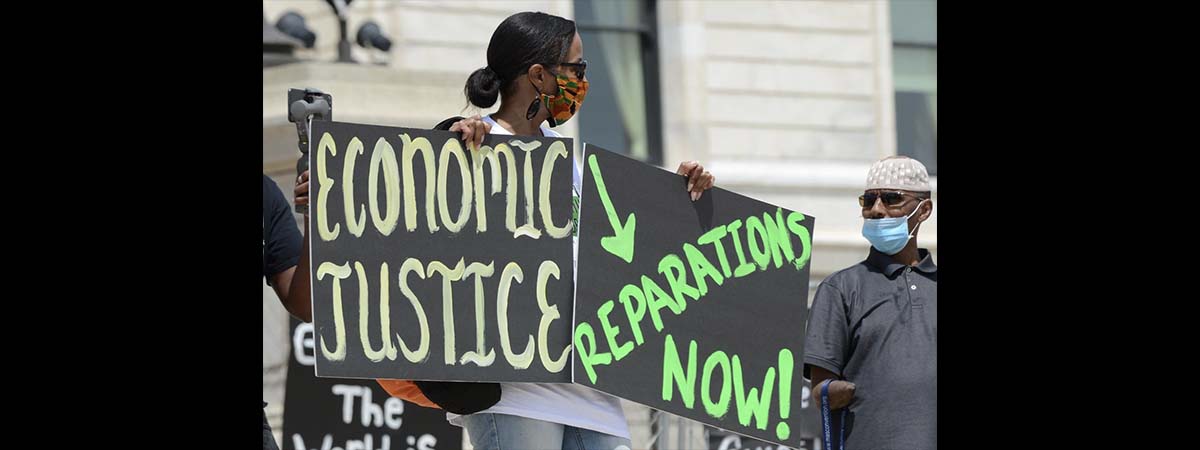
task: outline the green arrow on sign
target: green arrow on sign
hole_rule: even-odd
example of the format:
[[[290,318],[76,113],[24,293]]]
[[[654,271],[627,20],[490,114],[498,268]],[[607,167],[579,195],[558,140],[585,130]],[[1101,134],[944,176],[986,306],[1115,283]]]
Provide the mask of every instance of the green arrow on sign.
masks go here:
[[[625,225],[622,225],[609,197],[594,154],[588,156],[588,163],[600,197],[615,235],[601,238],[601,244],[604,249],[628,263],[632,262],[634,250],[634,238],[636,223],[636,216],[632,213],[628,214]]]

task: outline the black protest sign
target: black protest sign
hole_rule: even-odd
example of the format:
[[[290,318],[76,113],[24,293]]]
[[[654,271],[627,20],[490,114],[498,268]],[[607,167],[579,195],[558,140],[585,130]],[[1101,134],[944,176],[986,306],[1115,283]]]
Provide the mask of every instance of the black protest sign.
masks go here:
[[[820,417],[811,393],[810,383],[802,380],[803,385],[801,399],[798,410],[800,421],[800,441],[795,447],[789,447],[750,438],[713,427],[705,427],[708,434],[708,449],[714,450],[817,450],[820,436]]]
[[[803,343],[807,314],[807,299],[813,218],[718,188],[706,191],[698,202],[692,202],[686,190],[686,178],[586,144],[581,204],[575,312],[573,382],[680,416],[760,439],[796,447],[800,445]]]
[[[573,278],[571,140],[491,135],[477,151],[464,148],[456,133],[322,121],[314,121],[310,159],[310,225],[313,314],[317,338],[317,375],[334,377],[493,382],[569,382],[570,333]]]
[[[462,446],[462,429],[447,422],[445,412],[438,409],[426,408],[391,397],[373,380],[318,378],[314,376],[313,325],[292,319],[292,355],[289,362],[284,404],[283,439],[280,443],[283,450],[352,450],[460,450]]]

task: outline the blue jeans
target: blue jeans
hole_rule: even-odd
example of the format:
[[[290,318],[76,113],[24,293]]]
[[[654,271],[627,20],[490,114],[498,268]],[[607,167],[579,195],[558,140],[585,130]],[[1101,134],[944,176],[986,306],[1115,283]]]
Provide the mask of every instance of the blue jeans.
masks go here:
[[[632,444],[630,439],[615,436],[591,430],[534,419],[502,414],[484,413],[477,413],[461,417],[472,445],[477,450],[629,450]]]

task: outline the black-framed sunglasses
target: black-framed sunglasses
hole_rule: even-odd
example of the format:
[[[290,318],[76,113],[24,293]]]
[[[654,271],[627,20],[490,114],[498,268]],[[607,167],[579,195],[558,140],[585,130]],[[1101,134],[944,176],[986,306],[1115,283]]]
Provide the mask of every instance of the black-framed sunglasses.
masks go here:
[[[578,78],[581,80],[585,77],[586,70],[588,64],[586,60],[582,60],[578,63],[566,63],[568,62],[560,63],[559,65],[573,68]]]
[[[917,198],[916,195],[898,191],[886,191],[881,193],[871,192],[865,193],[858,198],[860,207],[869,208],[873,206],[877,199],[882,199],[884,205],[888,207],[894,207],[903,203],[905,196]]]

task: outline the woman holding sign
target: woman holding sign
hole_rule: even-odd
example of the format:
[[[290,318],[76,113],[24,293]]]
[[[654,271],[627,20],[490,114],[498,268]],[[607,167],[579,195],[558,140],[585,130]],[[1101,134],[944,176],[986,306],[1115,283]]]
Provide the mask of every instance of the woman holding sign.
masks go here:
[[[588,90],[583,44],[572,20],[537,12],[523,12],[508,17],[495,30],[487,51],[487,66],[471,73],[464,90],[470,104],[488,109],[500,99],[499,111],[485,117],[476,116],[453,124],[449,131],[461,131],[468,146],[479,147],[487,134],[562,137],[550,128],[566,123],[580,108]],[[467,416],[447,415],[451,422],[465,426],[475,449],[519,448],[612,449],[632,447],[628,428],[619,399],[586,387],[570,384],[502,383],[500,400],[488,409]],[[699,199],[702,193],[713,185],[714,177],[696,161],[680,163],[677,173],[688,176],[692,200]],[[582,169],[575,164],[573,179],[577,206],[582,176]]]
[[[501,101],[498,111],[486,117],[475,116],[450,125],[449,131],[460,132],[467,147],[478,150],[487,134],[563,137],[551,129],[568,121],[579,110],[588,90],[582,42],[573,21],[540,12],[522,12],[508,17],[495,30],[487,50],[487,66],[477,70],[469,76],[464,91],[470,103],[480,108],[488,108]],[[445,409],[478,411],[467,415],[447,414],[449,422],[466,428],[475,449],[628,449],[633,445],[619,399],[575,384],[501,383],[499,400],[485,394],[484,383],[441,384],[443,389],[459,389],[458,393],[439,392],[438,397],[462,403],[466,408],[452,408],[437,401],[432,401]],[[677,173],[688,177],[687,189],[694,201],[713,185],[715,178],[696,161],[680,163]],[[295,191],[297,204],[308,204],[308,175],[306,171],[298,180]],[[577,164],[573,172],[574,194],[577,208],[583,171]],[[304,251],[299,271],[308,271],[307,251]]]

